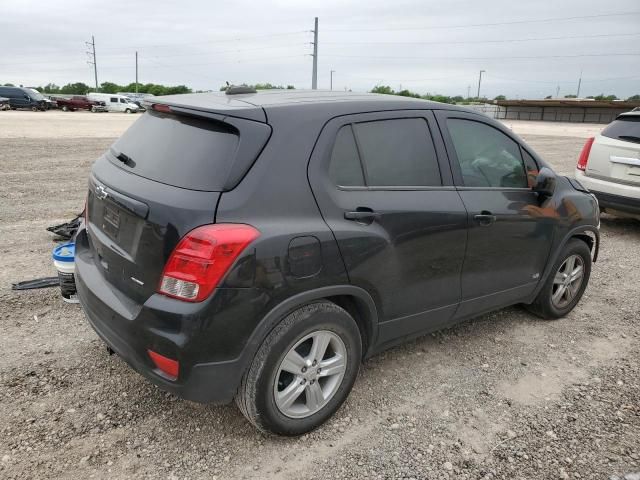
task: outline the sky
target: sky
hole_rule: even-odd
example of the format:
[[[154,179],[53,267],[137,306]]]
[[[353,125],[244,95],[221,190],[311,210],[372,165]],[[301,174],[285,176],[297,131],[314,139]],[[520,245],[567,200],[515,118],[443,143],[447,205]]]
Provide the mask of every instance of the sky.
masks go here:
[[[82,0],[16,1],[0,0],[0,82],[35,87],[52,82],[59,85],[79,81],[94,85],[93,66],[87,63],[87,41],[95,37],[99,80],[127,84],[135,81],[135,51],[139,56],[139,79],[140,83],[183,84],[198,90],[216,90],[227,81],[232,84],[267,82],[310,89],[311,85],[314,17],[318,17],[318,88],[330,88],[330,73],[333,69],[333,88],[367,92],[376,85],[390,85],[394,90],[407,89],[423,94],[476,96],[480,69],[484,70],[480,94],[487,97],[538,98],[576,94],[582,71],[581,95],[614,94],[623,99],[640,92],[640,2],[636,0],[547,0],[525,1],[503,0],[393,0],[342,1],[272,0],[251,1],[188,0],[169,2],[131,0]]]

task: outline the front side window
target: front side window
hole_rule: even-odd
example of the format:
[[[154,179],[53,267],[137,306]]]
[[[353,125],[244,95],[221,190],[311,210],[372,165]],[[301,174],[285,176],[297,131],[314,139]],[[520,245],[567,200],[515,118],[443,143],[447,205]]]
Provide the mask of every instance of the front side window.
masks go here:
[[[126,104],[127,102],[126,100],[121,98],[120,101],[120,103]]]
[[[519,146],[515,141],[497,129],[483,123],[471,120],[461,119],[447,119],[447,125],[455,150],[463,178],[464,186],[477,187],[528,188],[527,176]]]
[[[342,127],[337,135],[330,165],[330,177],[337,185],[344,186],[392,187],[409,187],[440,186],[442,183],[435,150],[426,120],[418,118],[364,122]]]

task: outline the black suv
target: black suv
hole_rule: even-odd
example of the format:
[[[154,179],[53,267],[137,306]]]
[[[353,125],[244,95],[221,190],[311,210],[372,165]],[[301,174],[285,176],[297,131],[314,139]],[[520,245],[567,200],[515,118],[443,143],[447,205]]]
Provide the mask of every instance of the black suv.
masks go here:
[[[517,302],[544,318],[561,318],[574,308],[586,288],[598,247],[599,212],[596,199],[576,181],[557,175],[520,139],[498,122],[460,107],[394,96],[308,91],[270,91],[236,94],[233,88],[224,93],[153,97],[146,113],[92,166],[85,220],[76,237],[77,293],[91,325],[113,351],[156,385],[192,401],[223,403],[235,400],[246,417],[261,430],[288,435],[301,434],[323,423],[338,409],[352,387],[362,360],[396,343]]]

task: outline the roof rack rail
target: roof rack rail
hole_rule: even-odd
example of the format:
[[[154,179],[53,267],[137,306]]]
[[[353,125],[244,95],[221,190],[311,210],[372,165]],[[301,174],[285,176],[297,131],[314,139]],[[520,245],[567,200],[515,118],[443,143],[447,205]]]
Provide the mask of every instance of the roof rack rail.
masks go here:
[[[256,89],[253,88],[245,85],[236,86],[232,85],[230,85],[226,90],[226,95],[246,94],[251,93],[257,93]]]

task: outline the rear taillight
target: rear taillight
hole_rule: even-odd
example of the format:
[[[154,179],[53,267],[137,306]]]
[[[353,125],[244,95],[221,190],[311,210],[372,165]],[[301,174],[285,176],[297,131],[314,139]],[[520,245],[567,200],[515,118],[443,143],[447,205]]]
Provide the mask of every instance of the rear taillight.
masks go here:
[[[216,287],[243,250],[260,235],[259,231],[250,225],[242,224],[214,224],[198,227],[182,238],[172,253],[163,271],[158,292],[171,297],[190,302],[199,302],[207,298]]]
[[[168,105],[160,104],[153,104],[152,107],[153,110],[166,113],[171,113],[172,110],[171,109]]]
[[[166,357],[155,352],[151,350],[147,350],[147,352],[154,364],[168,379],[173,380],[177,380],[179,373],[179,361]]]
[[[587,165],[591,149],[595,139],[594,137],[587,138],[587,140],[580,154],[577,164],[577,169],[584,171],[586,170]]]

